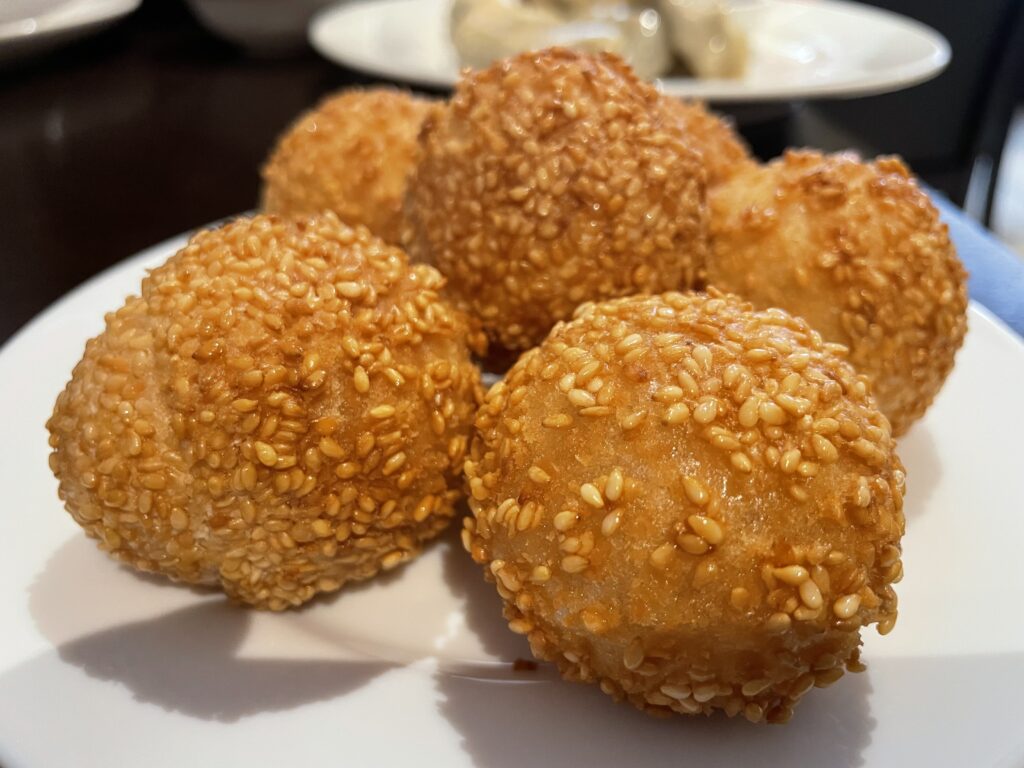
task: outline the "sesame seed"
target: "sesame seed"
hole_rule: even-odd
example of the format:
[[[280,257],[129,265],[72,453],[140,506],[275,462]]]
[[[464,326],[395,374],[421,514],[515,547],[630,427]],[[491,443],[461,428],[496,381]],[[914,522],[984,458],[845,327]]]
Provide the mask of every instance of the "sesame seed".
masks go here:
[[[737,610],[744,610],[750,605],[750,593],[745,587],[734,587],[730,593],[730,605]]]
[[[797,397],[787,394],[780,394],[775,397],[775,402],[785,411],[792,415],[801,416],[808,412],[810,406],[810,402],[804,398]]]
[[[697,479],[691,476],[685,476],[682,481],[684,493],[689,500],[694,504],[698,506],[705,506],[711,498],[705,486]]]
[[[365,369],[361,366],[357,366],[353,375],[353,383],[357,392],[364,394],[368,392],[370,387],[370,383],[368,375]]]
[[[770,401],[764,401],[759,403],[758,410],[758,415],[760,419],[769,425],[777,426],[785,423],[787,418],[785,411],[775,403]]]
[[[866,479],[862,477],[859,482],[856,501],[858,506],[862,508],[867,508],[870,504],[872,499],[872,495]]]
[[[753,363],[759,363],[769,361],[774,357],[774,353],[769,350],[761,348],[752,348],[745,351],[744,355],[747,360]]]
[[[335,440],[329,437],[324,437],[319,441],[318,446],[319,451],[329,458],[340,458],[344,456],[344,452],[339,443]]]
[[[643,664],[645,656],[643,647],[638,640],[633,640],[627,646],[623,654],[623,665],[628,669],[632,671],[637,669]]]
[[[694,420],[701,424],[708,424],[715,419],[718,413],[718,401],[714,398],[707,398],[698,403],[693,412],[693,416]]]
[[[802,455],[799,449],[794,448],[788,450],[783,453],[780,459],[779,466],[782,472],[789,474],[795,472],[800,463]]]
[[[659,688],[660,692],[669,697],[675,699],[680,700],[689,698],[692,691],[690,686],[686,685],[665,684]]]
[[[403,561],[404,557],[404,553],[398,549],[385,555],[381,560],[381,567],[385,570],[391,570]]]
[[[407,458],[405,452],[399,452],[390,457],[384,464],[382,471],[383,476],[389,476],[397,471],[405,464]]]
[[[584,408],[596,405],[596,399],[590,392],[580,389],[571,389],[567,396],[570,402],[578,408]]]
[[[556,514],[553,519],[553,525],[557,531],[563,532],[568,530],[576,524],[577,520],[577,513],[567,510],[563,510]]]
[[[573,422],[572,417],[566,414],[555,414],[557,415],[547,416],[542,420],[542,424],[544,427],[555,428],[563,428],[571,426]]]
[[[799,592],[802,602],[809,608],[816,610],[822,606],[823,600],[821,592],[815,581],[809,579],[802,582],[799,586]]]
[[[530,580],[535,583],[543,583],[549,580],[551,575],[550,570],[547,566],[542,565],[538,565],[531,570]]]
[[[895,625],[897,617],[894,611],[894,613],[879,620],[876,628],[879,634],[883,636],[888,634],[891,632]]]
[[[568,555],[562,559],[561,564],[562,570],[567,573],[574,574],[581,572],[589,567],[589,561],[584,557],[577,555]]]
[[[617,510],[609,513],[603,518],[601,528],[602,534],[606,536],[612,535],[618,528],[621,522],[620,512]]]
[[[701,515],[690,515],[687,519],[687,523],[694,532],[709,544],[715,546],[720,545],[724,538],[724,534],[721,527],[718,522],[709,517]]]
[[[738,411],[738,420],[741,425],[747,428],[755,426],[759,418],[759,402],[758,398],[751,396],[746,399]]]
[[[652,551],[649,557],[651,565],[658,569],[664,569],[670,562],[675,552],[675,546],[670,542],[666,542]]]
[[[677,375],[677,379],[683,391],[691,397],[697,397],[700,393],[700,388],[693,376],[689,372],[682,370]]]
[[[177,531],[181,531],[187,529],[189,525],[189,519],[187,514],[179,508],[174,508],[170,514],[169,521],[173,529]]]
[[[653,399],[662,403],[675,403],[682,399],[684,392],[679,386],[662,386],[653,394]]]
[[[604,493],[604,497],[613,502],[617,501],[620,497],[622,493],[624,485],[624,479],[622,471],[618,468],[614,468],[611,472],[605,484]]]
[[[833,605],[833,611],[839,619],[844,620],[852,618],[858,611],[862,600],[858,594],[849,594],[841,597],[836,600]]]
[[[804,567],[797,565],[789,565],[791,566],[778,567],[773,570],[773,574],[779,581],[792,586],[798,586],[804,583],[810,578],[810,574]]]
[[[394,406],[383,404],[375,407],[369,411],[369,415],[374,418],[382,420],[394,416],[396,411]]]
[[[746,697],[753,697],[758,695],[769,688],[771,684],[771,680],[764,678],[751,680],[744,683],[741,689],[742,695]]]
[[[261,463],[267,466],[274,466],[278,459],[278,455],[275,449],[270,445],[264,442],[256,441],[254,445],[257,457]]]
[[[618,342],[615,347],[615,351],[621,356],[637,348],[643,343],[642,335],[634,333],[627,336]]]
[[[646,411],[637,411],[625,415],[619,419],[619,424],[623,431],[629,431],[639,426],[646,417]]]
[[[712,362],[712,355],[711,351],[707,346],[700,344],[693,346],[692,353],[694,358],[706,373],[711,370]]]
[[[818,466],[816,463],[808,461],[802,461],[797,466],[796,470],[797,474],[803,477],[812,477],[816,475],[818,471]]]
[[[662,422],[667,425],[677,425],[685,423],[690,418],[690,408],[684,403],[675,403],[666,410],[662,418]]]
[[[693,534],[682,534],[677,540],[680,547],[686,553],[699,556],[705,554],[709,549],[709,543],[701,537]]]
[[[704,703],[709,701],[717,695],[717,686],[711,684],[699,686],[693,689],[692,694],[694,700],[699,703]]]
[[[604,508],[604,501],[600,492],[594,484],[590,483],[586,483],[580,486],[580,495],[584,502],[590,506],[597,508]]]
[[[819,459],[826,463],[830,463],[835,462],[838,458],[838,452],[835,446],[831,441],[819,434],[814,434],[811,439],[814,450]]]
[[[550,475],[541,468],[537,466],[531,466],[528,471],[527,474],[530,480],[536,483],[543,484],[550,482],[551,478]]]
[[[735,451],[730,456],[730,463],[738,470],[745,473],[750,473],[753,469],[753,465],[749,457],[744,453],[740,451]]]

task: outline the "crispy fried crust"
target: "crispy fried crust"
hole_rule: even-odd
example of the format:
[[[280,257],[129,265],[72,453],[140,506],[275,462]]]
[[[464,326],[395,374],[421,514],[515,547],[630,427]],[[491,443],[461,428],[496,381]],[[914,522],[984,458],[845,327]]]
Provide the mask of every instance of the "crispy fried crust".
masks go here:
[[[966,275],[937,211],[899,158],[881,158],[866,164],[849,155],[825,155],[810,151],[791,151],[777,161],[739,173],[711,192],[712,244],[707,273],[709,284],[740,294],[759,307],[778,306],[803,317],[827,339],[850,347],[850,363],[873,380],[874,395],[898,436],[926,412],[950,371],[966,330]]]
[[[424,119],[436,105],[405,92],[391,89],[345,90],[329,97],[313,109],[299,117],[282,136],[262,170],[264,211],[285,215],[306,215],[330,210],[351,226],[362,224],[389,243],[398,244],[401,232],[402,204],[408,179],[418,156],[417,137]]]
[[[598,682],[604,691],[654,713],[743,713],[751,720],[785,721],[800,695],[839,679],[845,667],[858,670],[859,628],[876,622],[883,635],[894,626],[897,602],[892,584],[900,579],[904,475],[886,420],[876,408],[866,382],[803,322],[779,310],[753,311],[749,304],[713,291],[711,295],[673,293],[584,305],[490,389],[479,414],[466,472],[474,517],[466,518],[462,541],[504,599],[511,629],[526,634],[536,656],[556,662],[566,679]]]
[[[748,148],[729,122],[719,115],[710,111],[701,102],[685,101],[669,96],[663,96],[666,108],[679,123],[685,141],[701,154],[706,170],[708,188],[716,186],[741,171],[755,166],[756,162],[751,156]]]
[[[107,317],[105,332],[90,341],[50,419],[51,466],[60,482],[59,493],[75,520],[117,560],[188,583],[221,585],[232,597],[261,608],[284,609],[415,556],[423,542],[447,526],[460,493],[458,473],[480,392],[477,371],[469,359],[467,322],[439,294],[444,280],[431,266],[410,266],[404,253],[359,228],[351,229],[330,214],[294,221],[261,215],[202,232],[143,281],[141,294]]]
[[[506,349],[518,352],[540,342],[554,323],[567,318],[582,301],[690,286],[703,264],[706,245],[705,181],[701,159],[684,141],[655,89],[640,81],[618,57],[553,49],[522,55],[463,77],[448,107],[427,121],[422,138],[423,158],[410,182],[406,211],[409,228],[406,240],[412,258],[432,263],[449,278],[449,288],[460,303],[481,320],[490,338]]]

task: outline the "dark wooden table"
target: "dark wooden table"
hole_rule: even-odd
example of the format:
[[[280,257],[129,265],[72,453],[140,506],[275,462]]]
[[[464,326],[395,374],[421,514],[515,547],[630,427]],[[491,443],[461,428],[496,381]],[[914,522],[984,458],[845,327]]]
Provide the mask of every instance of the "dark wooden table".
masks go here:
[[[0,72],[0,343],[59,296],[102,269],[157,241],[209,221],[251,208],[257,200],[259,165],[278,134],[298,112],[332,89],[369,80],[331,65],[313,54],[282,60],[259,60],[217,40],[200,28],[180,2],[148,0],[136,14],[102,34]]]

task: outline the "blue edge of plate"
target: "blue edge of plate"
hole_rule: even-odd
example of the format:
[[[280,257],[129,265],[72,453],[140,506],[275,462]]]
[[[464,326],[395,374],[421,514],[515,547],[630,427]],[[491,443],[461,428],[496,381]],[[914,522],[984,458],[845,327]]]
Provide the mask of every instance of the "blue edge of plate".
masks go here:
[[[957,248],[958,254],[969,273],[968,285],[970,297],[991,311],[1020,336],[1024,338],[1024,257],[1017,255],[994,237],[991,233],[966,216],[964,212],[933,190],[928,190],[949,228],[950,236]]]

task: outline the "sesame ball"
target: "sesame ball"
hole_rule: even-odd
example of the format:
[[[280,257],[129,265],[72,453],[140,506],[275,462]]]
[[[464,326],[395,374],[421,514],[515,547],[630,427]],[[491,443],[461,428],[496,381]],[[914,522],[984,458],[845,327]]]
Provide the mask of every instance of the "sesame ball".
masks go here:
[[[849,154],[825,155],[810,151],[791,151],[772,163],[743,171],[711,191],[712,247],[707,270],[708,283],[743,296],[758,307],[781,307],[806,319],[826,339],[849,347],[849,362],[873,380],[873,393],[897,436],[923,415],[943,385],[966,332],[967,277],[936,209],[899,158],[885,157],[866,163]]]
[[[741,713],[751,720],[786,721],[795,702],[812,687],[831,684],[847,669],[859,669],[860,627],[875,623],[884,635],[897,619],[893,584],[900,579],[904,476],[885,417],[877,410],[866,382],[802,321],[780,310],[756,311],[738,299],[712,291],[710,295],[672,293],[582,305],[571,322],[557,325],[543,344],[527,353],[486,395],[466,466],[473,516],[464,522],[463,543],[498,589],[511,630],[526,635],[536,657],[555,662],[566,679],[598,683],[605,692],[653,713]]]
[[[383,89],[347,90],[330,96],[295,121],[279,140],[263,169],[263,207],[266,212],[284,215],[303,215],[332,211],[351,226],[362,224],[389,243],[398,244],[400,237],[402,217],[401,209],[408,176],[414,167],[418,153],[417,137],[424,119],[435,106],[404,91]]]
[[[449,289],[459,303],[480,319],[490,339],[505,350],[520,351],[541,342],[554,323],[567,318],[583,301],[690,286],[703,265],[706,236],[705,176],[699,156],[686,144],[665,111],[658,91],[643,82],[616,56],[550,49],[521,55],[462,77],[448,106],[428,120],[421,138],[423,157],[410,182],[406,208],[408,227],[406,243],[412,257],[433,264],[449,278]]]
[[[49,421],[52,468],[59,481],[59,494],[74,519],[113,557],[138,569],[192,584],[219,585],[233,598],[260,608],[281,610],[408,560],[449,522],[460,494],[458,474],[481,390],[467,345],[473,338],[463,317],[439,295],[444,279],[430,266],[409,264],[404,252],[328,214],[306,219],[242,218],[213,231],[203,231],[143,281],[140,294],[106,317],[106,330],[90,341]]]
[[[685,101],[669,96],[664,96],[665,107],[678,122],[684,138],[702,156],[707,174],[707,183],[709,188],[719,184],[740,171],[755,166],[756,162],[751,156],[748,148],[729,122],[722,116],[710,111],[701,102]]]

